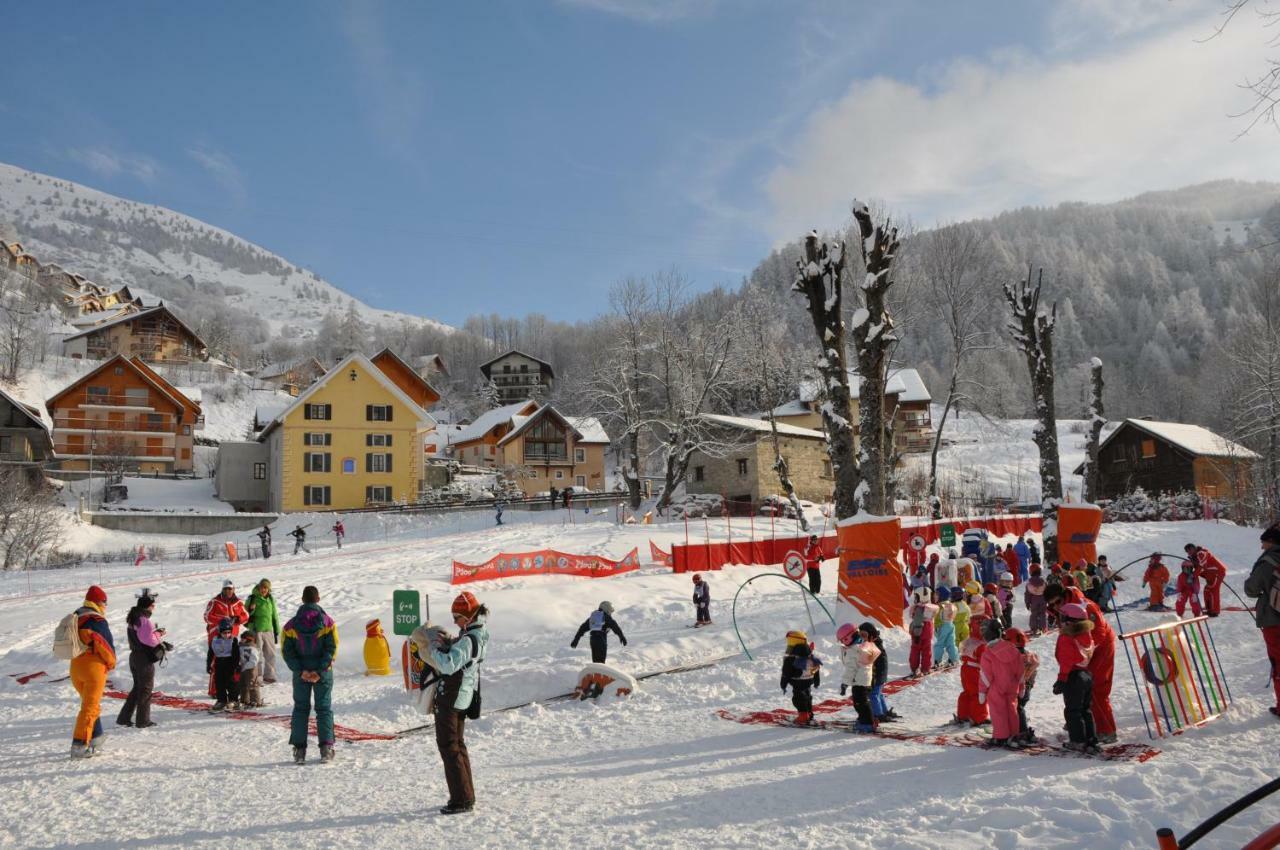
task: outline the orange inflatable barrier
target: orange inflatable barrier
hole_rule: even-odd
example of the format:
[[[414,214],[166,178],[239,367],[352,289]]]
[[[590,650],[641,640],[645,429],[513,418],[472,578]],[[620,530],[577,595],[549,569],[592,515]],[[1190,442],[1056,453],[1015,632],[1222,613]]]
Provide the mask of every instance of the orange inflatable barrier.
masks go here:
[[[229,562],[238,562],[238,554],[236,544],[229,541],[224,543],[227,558]]]
[[[900,627],[904,624],[905,586],[903,568],[898,559],[901,530],[900,518],[858,516],[840,522],[837,530],[839,569],[838,593],[841,607],[848,606],[858,613],[852,614],[846,609],[843,613],[845,622],[856,622],[855,618],[870,617],[886,627]]]
[[[1082,558],[1091,563],[1097,562],[1096,542],[1103,516],[1101,508],[1095,505],[1084,504],[1060,505],[1058,511],[1058,545],[1059,557],[1074,564]]]

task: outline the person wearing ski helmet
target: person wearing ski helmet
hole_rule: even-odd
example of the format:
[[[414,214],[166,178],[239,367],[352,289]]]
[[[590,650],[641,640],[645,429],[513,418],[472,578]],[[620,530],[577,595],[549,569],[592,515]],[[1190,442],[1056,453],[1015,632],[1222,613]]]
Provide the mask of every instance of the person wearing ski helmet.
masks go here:
[[[1099,752],[1098,741],[1092,708],[1093,679],[1088,668],[1094,649],[1091,633],[1094,626],[1085,607],[1078,603],[1070,602],[1058,605],[1058,613],[1061,624],[1055,652],[1059,667],[1058,675],[1053,687],[1053,694],[1063,696],[1064,711],[1069,739],[1067,748],[1082,752]]]
[[[820,686],[822,661],[814,655],[806,634],[802,631],[794,630],[786,634],[786,649],[782,664],[780,684],[784,694],[789,686],[792,690],[792,702],[797,711],[796,723],[802,725],[808,724],[812,719],[812,689]]]
[[[909,630],[911,637],[911,646],[909,660],[913,678],[919,678],[929,671],[932,665],[934,628],[934,618],[939,608],[931,602],[932,592],[928,587],[915,588],[912,595],[913,601],[910,611]]]
[[[984,623],[984,638],[988,644],[980,663],[978,700],[987,706],[992,723],[992,746],[1020,747],[1015,738],[1019,732],[1017,709],[1017,702],[1022,692],[1024,665],[1021,655],[1014,644],[1003,637],[1003,628],[999,620],[992,619]]]
[[[1032,636],[1036,636],[1046,631],[1048,627],[1047,610],[1044,594],[1047,584],[1042,575],[1042,570],[1040,564],[1032,563],[1029,568],[1030,577],[1025,584],[1024,591],[1024,604],[1028,610],[1029,616],[1029,622],[1028,627]]]
[[[975,617],[971,620],[969,636],[961,646],[961,692],[958,697],[953,722],[977,727],[990,721],[987,706],[978,700],[981,661],[986,649],[986,643],[982,637],[982,631],[988,622],[994,622],[993,618]],[[974,596],[978,601],[982,598]]]
[[[1146,610],[1160,612],[1167,611],[1168,607],[1164,603],[1166,588],[1170,580],[1170,574],[1168,568],[1163,564],[1161,554],[1153,553],[1150,558],[1142,579],[1142,585],[1148,587],[1149,595],[1149,604]]]
[[[1177,598],[1175,605],[1177,616],[1182,617],[1189,601],[1193,616],[1200,616],[1202,611],[1199,597],[1200,587],[1200,579],[1196,571],[1194,563],[1189,560],[1183,560],[1181,564],[1181,568],[1176,582]]]
[[[148,588],[143,588],[138,594],[136,603],[127,614],[127,635],[130,649],[129,666],[133,682],[127,698],[116,719],[117,725],[147,728],[156,725],[150,718],[151,698],[154,684],[155,666],[173,646],[164,640],[165,629],[154,627],[151,618],[155,606],[157,594]]]
[[[693,592],[693,600],[696,616],[695,627],[703,627],[711,624],[709,609],[711,599],[710,597],[709,584],[702,578],[701,574],[695,573],[692,578],[694,587]]]
[[[606,663],[608,650],[607,632],[611,630],[616,634],[625,648],[627,640],[613,616],[614,607],[611,602],[602,601],[596,610],[582,623],[570,644],[571,648],[576,648],[582,636],[590,632],[590,644],[593,663]]]
[[[851,624],[844,624],[837,631],[837,639],[841,645],[841,659],[845,670],[840,688],[841,695],[850,692],[852,704],[857,714],[855,729],[860,732],[873,732],[876,726],[870,700],[870,694],[875,662],[881,652],[874,644],[866,640],[864,635]]]
[[[1097,737],[1102,744],[1114,743],[1117,739],[1117,727],[1110,701],[1110,695],[1113,683],[1117,638],[1098,605],[1086,599],[1080,589],[1066,587],[1046,588],[1046,601],[1051,612],[1056,612],[1068,603],[1080,604],[1092,626],[1089,634],[1092,647],[1087,666],[1091,679],[1091,711]]]
[[[877,723],[897,720],[901,717],[887,704],[883,692],[888,676],[888,663],[887,652],[877,626],[870,620],[859,625],[858,630],[866,641],[874,645],[880,651],[873,664],[871,688],[869,698],[873,716]]]
[[[822,581],[820,567],[823,556],[822,547],[817,534],[811,534],[802,553],[803,562],[807,572],[809,590],[815,595],[820,594]]]
[[[1035,745],[1041,743],[1035,734],[1034,729],[1029,726],[1025,710],[1038,673],[1039,659],[1035,653],[1028,651],[1029,640],[1027,634],[1016,628],[1011,628],[1004,633],[1004,638],[1015,646],[1021,655],[1024,667],[1022,692],[1018,699],[1017,710],[1019,731],[1015,738],[1021,745]]]
[[[950,601],[950,590],[942,585],[936,591],[938,611],[934,619],[934,636],[932,662],[935,668],[941,666],[943,658],[947,659],[946,668],[954,666],[959,660],[956,638],[955,622],[957,610],[955,604]]]
[[[288,668],[292,671],[293,707],[289,738],[296,764],[305,763],[308,738],[308,726],[313,697],[315,708],[317,736],[322,761],[333,761],[335,736],[332,703],[333,674],[332,665],[338,646],[338,634],[334,620],[319,606],[320,594],[315,586],[305,586],[301,605],[284,627],[281,654]]]
[[[1218,617],[1221,609],[1220,600],[1221,587],[1224,583],[1227,572],[1226,566],[1208,550],[1195,544],[1189,543],[1183,549],[1195,565],[1197,575],[1203,580],[1204,611],[1208,617]]]
[[[208,643],[212,643],[219,633],[219,625],[222,619],[227,618],[232,620],[232,638],[238,637],[241,626],[249,621],[249,616],[243,603],[236,594],[234,580],[227,578],[222,581],[220,592],[207,603],[204,615]],[[209,697],[216,697],[216,687],[211,674],[208,686]]]
[[[214,680],[216,701],[211,710],[217,712],[225,710],[238,696],[235,686],[235,679],[240,653],[239,641],[233,630],[234,624],[230,617],[224,617],[219,621],[217,634],[208,644],[206,663],[207,672],[212,675]]]
[[[955,642],[958,651],[970,634],[971,610],[965,599],[965,594],[963,588],[958,586],[954,586],[950,588],[949,597],[955,609]]]
[[[463,592],[456,597],[451,606],[452,617],[460,632],[456,639],[446,640],[430,648],[431,662],[440,675],[434,700],[435,734],[449,792],[449,800],[439,811],[447,816],[472,811],[476,802],[469,754],[465,742],[465,720],[479,718],[481,705],[480,666],[486,656],[489,637],[486,624],[489,610],[470,592]]]
[[[1255,609],[1255,622],[1262,635],[1270,663],[1270,673],[1276,703],[1269,710],[1273,715],[1280,716],[1280,523],[1274,523],[1259,535],[1263,552],[1252,567],[1244,586],[1245,595],[1256,600]]]
[[[1001,607],[1001,615],[1003,624],[1006,629],[1012,627],[1012,610],[1014,598],[1014,589],[1015,578],[1013,573],[1005,570],[999,577],[996,595]]]

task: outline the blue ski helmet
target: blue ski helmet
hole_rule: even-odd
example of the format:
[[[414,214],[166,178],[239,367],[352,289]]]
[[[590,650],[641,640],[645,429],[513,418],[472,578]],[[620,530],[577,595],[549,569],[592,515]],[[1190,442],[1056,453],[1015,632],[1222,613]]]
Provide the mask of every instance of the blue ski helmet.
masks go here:
[[[950,591],[946,586],[941,586],[936,589],[936,592],[938,601],[943,602],[949,601],[950,597]]]

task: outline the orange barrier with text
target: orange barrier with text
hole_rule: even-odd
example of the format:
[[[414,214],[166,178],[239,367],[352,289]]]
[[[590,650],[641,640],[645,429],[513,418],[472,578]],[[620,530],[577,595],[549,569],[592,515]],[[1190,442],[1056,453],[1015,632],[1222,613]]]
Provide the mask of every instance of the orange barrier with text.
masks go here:
[[[470,565],[457,561],[452,562],[453,569],[452,584],[520,576],[544,574],[602,577],[633,571],[639,568],[638,549],[633,548],[623,559],[616,561],[596,555],[575,555],[548,550],[515,554],[500,554],[480,565]]]
[[[903,569],[898,559],[900,540],[900,519],[896,517],[857,517],[841,521],[837,530],[839,569],[838,593],[842,604],[852,606],[862,617],[870,617],[886,627],[903,626],[905,602]]]
[[[1097,560],[1096,541],[1102,521],[1102,509],[1095,505],[1076,504],[1058,506],[1058,545],[1059,557],[1074,564],[1082,558],[1091,564]]]

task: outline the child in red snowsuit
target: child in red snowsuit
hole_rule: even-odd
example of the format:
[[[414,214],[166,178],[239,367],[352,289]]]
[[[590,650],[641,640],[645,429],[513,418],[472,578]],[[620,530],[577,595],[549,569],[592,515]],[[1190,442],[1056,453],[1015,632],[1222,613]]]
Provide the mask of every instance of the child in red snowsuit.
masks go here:
[[[958,698],[954,723],[966,723],[976,726],[989,722],[988,706],[979,701],[979,691],[981,671],[981,660],[986,650],[986,644],[980,636],[980,629],[972,628],[970,635],[961,648],[961,680],[962,690]]]
[[[1168,610],[1164,603],[1165,590],[1170,578],[1168,568],[1162,563],[1161,556],[1157,554],[1153,554],[1143,575],[1142,583],[1149,588],[1149,611],[1163,611]]]
[[[1226,566],[1208,550],[1188,543],[1184,549],[1195,563],[1197,575],[1203,580],[1203,606],[1205,614],[1210,617],[1217,617],[1220,612],[1220,594],[1227,570]]]
[[[1177,580],[1176,587],[1178,596],[1175,605],[1176,614],[1181,618],[1189,601],[1194,616],[1198,616],[1202,613],[1199,598],[1200,584],[1199,577],[1196,573],[1194,564],[1190,561],[1182,561],[1181,570]]]
[[[1116,637],[1097,604],[1085,598],[1079,588],[1064,588],[1057,591],[1046,591],[1051,609],[1059,607],[1066,602],[1072,602],[1082,606],[1091,625],[1090,634],[1092,647],[1087,666],[1091,679],[1091,711],[1098,738],[1103,744],[1114,743],[1117,738],[1115,721],[1110,699],[1114,673]]]
[[[1019,733],[1018,700],[1022,690],[1024,674],[1024,664],[1022,656],[1014,644],[1002,638],[1002,630],[997,620],[990,620],[984,623],[984,636],[988,641],[986,649],[979,663],[980,671],[978,700],[988,708],[992,724],[992,734],[991,745],[996,746],[1019,746],[1013,739]]]
[[[929,588],[916,588],[913,592],[914,601],[910,613],[910,623],[911,645],[909,661],[913,677],[919,677],[931,669],[933,662],[933,648],[934,618],[938,611],[938,607],[930,602],[932,594]]]
[[[1090,752],[1097,751],[1098,740],[1091,706],[1093,681],[1088,668],[1093,650],[1091,635],[1093,624],[1088,618],[1084,607],[1076,603],[1066,603],[1059,607],[1062,625],[1054,654],[1059,664],[1059,672],[1053,688],[1054,693],[1063,696],[1065,717],[1070,740],[1066,747],[1074,750]]]

